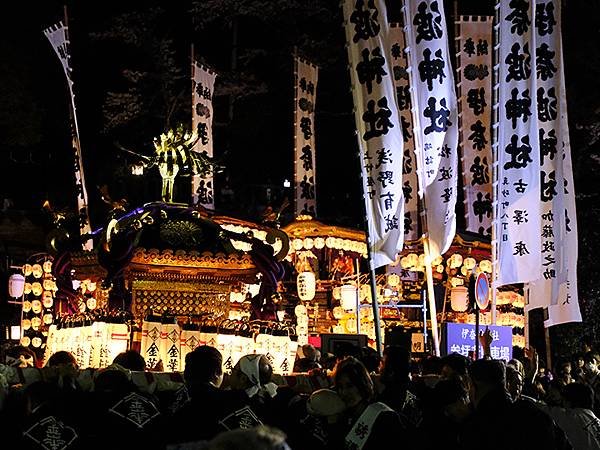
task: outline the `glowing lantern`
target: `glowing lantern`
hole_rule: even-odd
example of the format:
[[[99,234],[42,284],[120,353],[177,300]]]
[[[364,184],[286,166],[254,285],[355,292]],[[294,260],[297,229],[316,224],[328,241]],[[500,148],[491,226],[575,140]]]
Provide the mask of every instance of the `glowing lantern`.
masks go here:
[[[32,267],[32,273],[35,278],[41,278],[43,274],[43,270],[41,265],[39,264],[34,264]]]
[[[301,250],[303,247],[303,240],[297,238],[292,241],[292,247],[297,251]]]
[[[12,274],[9,278],[8,285],[8,289],[10,297],[17,298],[21,297],[24,294],[25,278],[22,274],[15,273],[17,274]]]
[[[387,284],[392,287],[398,286],[400,282],[400,276],[396,274],[389,274],[387,277]]]
[[[344,310],[351,311],[356,309],[357,297],[357,287],[354,285],[342,285],[341,288],[341,294],[340,305]]]
[[[408,269],[411,267],[410,260],[407,256],[403,257],[402,257],[400,261],[400,264],[403,269]]]
[[[443,261],[443,257],[440,255],[438,255],[432,262],[432,266],[436,266],[441,265]]]
[[[450,258],[450,264],[449,264],[451,268],[457,268],[461,266],[463,262],[463,256],[458,253],[454,253]]]
[[[303,301],[308,301],[312,300],[315,296],[316,287],[316,283],[315,274],[309,271],[305,271],[298,274],[297,281],[297,290],[299,299]]]
[[[419,260],[418,254],[412,253],[407,256],[409,265],[409,267],[415,266],[418,264]]]
[[[329,248],[334,248],[334,238],[332,237],[327,237],[325,240],[325,245]]]
[[[43,271],[46,273],[51,273],[52,269],[52,262],[48,260],[43,263]]]
[[[325,245],[325,241],[322,237],[318,237],[314,239],[314,247],[317,249],[322,249]]]
[[[308,250],[312,249],[314,245],[314,241],[312,238],[308,238],[308,237],[304,239],[303,244],[304,248]]]
[[[451,307],[453,311],[458,312],[465,312],[468,308],[468,289],[463,286],[458,286],[451,289]]]
[[[333,298],[336,300],[340,300],[341,296],[341,287],[338,286],[338,287],[333,288],[332,293]]]
[[[481,262],[480,260],[479,266],[482,271],[487,273],[491,273],[492,271],[492,265],[490,261],[488,260],[482,260]]]
[[[468,257],[464,259],[463,263],[464,267],[468,270],[472,270],[474,269],[476,265],[476,261],[475,259],[471,257]]]

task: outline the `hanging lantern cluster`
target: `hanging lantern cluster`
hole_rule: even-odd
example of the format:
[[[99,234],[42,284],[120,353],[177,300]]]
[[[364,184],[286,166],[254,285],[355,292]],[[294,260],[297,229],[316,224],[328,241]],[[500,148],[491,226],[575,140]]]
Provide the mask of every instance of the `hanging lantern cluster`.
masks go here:
[[[330,237],[325,238],[321,237],[317,237],[313,238],[309,237],[302,238],[295,238],[291,240],[290,253],[305,250],[310,250],[314,248],[318,250],[322,249],[326,247],[330,249],[341,250],[349,252],[359,253],[362,257],[367,257],[367,245],[363,242],[346,239]]]
[[[49,256],[34,264],[25,264],[22,269],[23,273],[22,309],[21,320],[21,345],[38,349],[44,348],[49,327],[54,321],[54,300],[57,287],[52,272],[52,260]],[[11,295],[18,293],[16,286]]]
[[[274,242],[270,243],[266,241],[267,231],[234,224],[221,224],[220,226],[224,229],[236,233],[254,237],[273,247],[274,254],[276,255],[282,250],[282,242],[280,238],[276,238]],[[250,251],[253,247],[249,242],[234,240],[232,238],[231,242],[235,249],[246,252]]]

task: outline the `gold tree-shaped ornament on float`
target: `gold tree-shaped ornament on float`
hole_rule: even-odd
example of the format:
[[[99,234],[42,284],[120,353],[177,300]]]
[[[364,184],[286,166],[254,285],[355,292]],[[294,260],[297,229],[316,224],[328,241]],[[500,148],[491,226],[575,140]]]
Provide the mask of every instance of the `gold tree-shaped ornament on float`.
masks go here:
[[[155,153],[154,157],[148,157],[124,148],[117,144],[122,150],[135,155],[143,161],[143,166],[147,168],[157,166],[162,179],[161,200],[168,203],[173,203],[174,184],[175,178],[179,175],[205,177],[220,168],[206,152],[199,152],[192,149],[199,139],[196,131],[190,132],[181,124],[153,139]]]

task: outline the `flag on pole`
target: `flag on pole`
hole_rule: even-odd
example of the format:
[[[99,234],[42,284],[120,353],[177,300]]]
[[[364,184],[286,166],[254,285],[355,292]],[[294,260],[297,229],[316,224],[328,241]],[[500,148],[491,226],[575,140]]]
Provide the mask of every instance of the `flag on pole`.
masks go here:
[[[198,134],[198,140],[194,146],[193,151],[206,154],[209,158],[213,158],[213,135],[212,131],[213,109],[212,101],[214,90],[214,85],[217,73],[202,65],[193,60],[192,65],[192,124],[193,130]],[[192,176],[192,205],[200,205],[209,209],[214,209],[214,177],[212,173],[203,177],[199,175]]]
[[[318,71],[317,66],[295,55],[294,59],[295,81],[295,96],[294,137],[295,151],[294,164],[295,216],[307,214],[316,217],[316,169],[314,125]]]
[[[561,0],[551,0],[535,3],[536,73],[537,88],[536,92],[540,150],[541,250],[542,277],[530,283],[528,308],[548,307],[548,318],[545,322],[546,327],[568,322],[581,321],[577,291],[577,227],[575,211],[575,200],[570,150],[563,63],[561,29]]]
[[[498,147],[496,199],[495,235],[497,250],[497,286],[508,284],[534,281],[541,277],[541,251],[540,164],[536,88],[536,72],[534,18],[534,2],[498,1],[495,8],[499,8],[499,62]]]
[[[420,2],[407,1],[404,6],[406,39],[408,51],[409,71],[411,75],[411,89],[413,105],[413,123],[416,146],[418,175],[420,195],[424,200],[426,208],[427,231],[429,236],[430,257],[434,258],[446,252],[452,243],[456,230],[456,222],[455,209],[457,194],[458,169],[457,165],[458,121],[457,102],[448,42],[446,23],[442,1],[425,0]]]
[[[395,99],[395,90],[390,52],[391,44],[384,0],[343,0],[344,22],[348,46],[351,79],[360,154],[368,231],[371,247],[373,269],[394,262],[398,253],[402,250],[404,233],[404,205],[402,177],[403,147],[402,129]]]
[[[461,155],[466,226],[467,231],[487,236],[491,236],[493,213],[493,193],[491,176],[493,160],[491,147],[492,97],[492,60],[493,50],[492,45],[493,17],[463,16],[456,21],[458,31],[457,42],[459,109],[459,139]]]
[[[91,227],[89,219],[88,200],[84,174],[78,125],[76,111],[75,96],[73,88],[72,69],[70,62],[70,44],[68,36],[68,28],[62,21],[44,30],[44,33],[58,56],[66,76],[71,101],[70,105],[71,119],[71,131],[73,158],[73,168],[76,182],[77,210],[81,236],[91,236]],[[93,242],[91,238],[83,241],[83,250],[92,250],[93,246]]]
[[[409,78],[407,71],[408,66],[405,37],[402,25],[391,23],[390,27],[391,59],[396,95],[396,102],[399,112],[404,145],[402,170],[403,178],[403,192],[405,204],[404,221],[404,241],[416,241],[420,236],[419,229],[420,221],[418,207],[418,184],[416,166],[415,144],[411,109],[412,105]]]

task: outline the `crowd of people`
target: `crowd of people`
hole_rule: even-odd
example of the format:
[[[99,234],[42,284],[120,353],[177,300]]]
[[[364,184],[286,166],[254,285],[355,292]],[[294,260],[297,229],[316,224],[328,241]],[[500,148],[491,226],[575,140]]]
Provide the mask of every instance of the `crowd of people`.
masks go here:
[[[403,346],[385,346],[382,357],[372,350],[341,346],[337,355],[321,355],[313,346],[305,345],[294,369],[320,380],[320,387],[311,392],[285,383],[274,376],[269,358],[264,355],[246,355],[240,359],[229,374],[223,373],[222,354],[215,348],[201,345],[187,355],[181,380],[157,382],[145,368],[144,357],[132,350],[120,354],[109,367],[101,370],[79,370],[72,354],[60,351],[50,357],[44,368],[35,368],[35,356],[18,347],[8,351],[0,368],[0,416],[2,449],[131,449],[136,448],[169,450],[214,449],[301,450],[340,449],[489,449],[600,450],[600,355],[592,350],[570,359],[560,359],[552,370],[540,366],[536,352],[529,349],[507,362],[486,357],[475,361],[454,353],[441,358],[430,356],[417,362]]]

